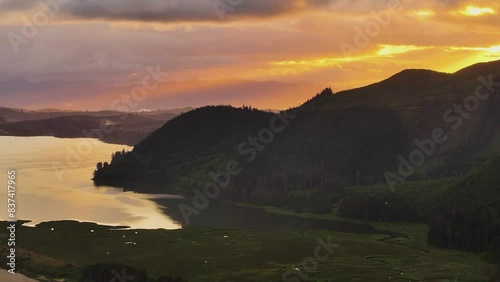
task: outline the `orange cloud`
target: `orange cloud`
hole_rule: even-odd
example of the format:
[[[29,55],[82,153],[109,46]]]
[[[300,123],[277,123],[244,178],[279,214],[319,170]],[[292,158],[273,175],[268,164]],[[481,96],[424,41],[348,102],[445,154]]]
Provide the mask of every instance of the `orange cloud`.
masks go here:
[[[40,27],[37,36],[22,46],[22,53],[14,54],[7,40],[0,42],[0,81],[15,78],[24,78],[35,81],[79,81],[94,86],[71,91],[64,89],[46,90],[45,99],[34,95],[27,99],[12,96],[18,101],[30,100],[37,103],[56,101],[63,103],[89,107],[94,103],[109,104],[109,97],[120,94],[107,86],[116,84],[125,85],[141,77],[141,67],[160,64],[162,71],[170,73],[168,88],[160,87],[151,93],[150,99],[160,101],[175,101],[179,107],[185,94],[187,105],[199,105],[207,102],[202,93],[209,91],[216,97],[215,91],[242,81],[272,81],[282,83],[312,82],[316,85],[331,86],[337,91],[378,81],[407,68],[423,68],[450,72],[479,61],[491,61],[499,58],[500,18],[496,16],[500,8],[498,1],[470,0],[437,1],[433,0],[401,1],[401,11],[389,15],[383,12],[388,9],[387,1],[371,0],[356,1],[340,0],[248,0],[227,14],[228,20],[220,21],[209,0],[177,0],[181,5],[163,12],[170,0],[118,0],[97,2],[97,11],[85,9],[86,1],[79,1],[76,6],[66,6],[46,27]],[[36,2],[0,0],[0,33],[22,33],[24,16],[29,19],[38,8]],[[268,103],[274,107],[294,104],[320,90],[303,87],[290,96],[293,100],[280,102],[259,94],[262,90],[247,83],[240,83],[250,98],[224,96],[216,102],[249,103],[252,99],[260,106]],[[373,27],[381,16],[386,19],[363,46],[356,46],[355,39],[368,24]],[[340,46],[345,41],[360,50],[346,58]]]

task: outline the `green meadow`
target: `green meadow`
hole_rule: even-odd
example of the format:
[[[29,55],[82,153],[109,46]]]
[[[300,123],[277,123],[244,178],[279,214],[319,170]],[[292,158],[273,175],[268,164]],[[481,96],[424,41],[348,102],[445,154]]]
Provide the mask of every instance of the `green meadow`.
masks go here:
[[[36,227],[21,227],[17,230],[18,260],[17,270],[43,281],[81,281],[80,271],[86,266],[101,263],[119,263],[146,271],[152,279],[164,276],[181,277],[188,281],[256,281],[302,281],[293,269],[298,268],[303,276],[315,281],[454,281],[487,281],[495,267],[481,260],[480,255],[457,250],[432,248],[426,244],[427,226],[422,224],[404,223],[371,223],[381,234],[356,234],[321,230],[299,231],[262,231],[189,228],[178,230],[121,230],[108,226],[70,221],[42,223]],[[317,265],[306,259],[314,256],[315,249],[319,246],[318,238],[328,241],[329,235],[332,243],[336,246],[325,261],[317,261]],[[5,256],[6,247],[2,247],[2,261]],[[292,274],[282,277],[288,270]],[[276,209],[272,212],[286,212]],[[321,251],[322,256],[328,253]],[[331,219],[337,218],[332,214]]]

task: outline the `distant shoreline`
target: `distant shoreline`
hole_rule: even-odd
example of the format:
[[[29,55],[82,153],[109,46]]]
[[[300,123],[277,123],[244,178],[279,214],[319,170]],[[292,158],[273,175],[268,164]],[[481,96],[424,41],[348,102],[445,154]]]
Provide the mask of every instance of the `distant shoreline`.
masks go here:
[[[11,134],[7,133],[7,134],[0,132],[0,137],[48,137],[52,137],[60,139],[92,139],[100,141],[107,144],[116,145],[123,145],[131,147],[133,147],[137,144],[130,144],[125,141],[115,140],[103,140],[101,139],[82,136],[58,136],[49,134],[43,135],[36,134],[32,135],[23,135]]]

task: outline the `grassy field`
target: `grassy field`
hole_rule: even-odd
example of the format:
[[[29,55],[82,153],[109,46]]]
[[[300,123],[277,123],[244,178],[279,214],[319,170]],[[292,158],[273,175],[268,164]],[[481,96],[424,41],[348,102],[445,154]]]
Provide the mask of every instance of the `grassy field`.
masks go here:
[[[153,277],[168,276],[179,276],[191,281],[256,281],[302,281],[295,272],[283,278],[285,271],[298,268],[313,281],[456,281],[486,281],[494,266],[482,262],[479,255],[453,250],[442,250],[428,247],[425,242],[427,226],[420,224],[398,223],[372,223],[378,229],[407,234],[404,236],[390,236],[382,234],[355,234],[314,230],[303,232],[259,232],[243,230],[225,230],[190,228],[179,230],[119,230],[90,223],[66,222],[47,222],[35,228],[22,226],[17,232],[17,245],[24,250],[18,252],[19,268],[38,274],[38,280],[44,275],[54,278],[63,278],[67,281],[77,281],[80,270],[85,266],[100,263],[121,263],[145,270]],[[335,248],[325,261],[321,261],[307,260],[307,265],[302,264],[305,259],[314,257],[315,249],[319,246],[318,237],[327,242],[329,236]],[[286,213],[275,208],[272,212]],[[2,259],[6,256],[2,248]],[[327,252],[320,251],[322,256]]]

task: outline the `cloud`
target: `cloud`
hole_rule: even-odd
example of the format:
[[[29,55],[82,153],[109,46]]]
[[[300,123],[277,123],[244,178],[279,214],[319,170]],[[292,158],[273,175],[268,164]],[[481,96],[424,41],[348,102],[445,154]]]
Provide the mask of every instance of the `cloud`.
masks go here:
[[[340,46],[343,41],[353,45],[359,29],[364,29],[389,7],[390,0],[222,0],[218,3],[234,3],[224,15],[224,21],[220,21],[214,0],[0,0],[0,45],[0,81],[15,78],[24,78],[38,82],[59,80],[69,82],[89,81],[77,91],[64,89],[48,90],[39,96],[34,94],[28,99],[18,99],[15,92],[10,100],[21,103],[28,100],[35,104],[50,101],[89,107],[99,102],[107,104],[106,95],[114,97],[118,91],[110,86],[128,84],[144,66],[159,64],[163,72],[169,72],[171,81],[275,81],[289,84],[311,81],[340,90],[364,85],[383,79],[405,68],[428,68],[444,71],[453,71],[475,62],[500,58],[499,46],[500,3],[484,0],[439,1],[435,0],[401,0],[402,11],[392,14],[390,23],[382,28],[379,34],[370,38],[370,43],[351,57],[345,58]],[[38,27],[39,32],[20,48],[20,52],[16,54],[8,40],[1,36],[13,32],[22,36],[26,18],[31,21],[43,8],[39,5],[52,1],[67,1],[47,25]],[[207,103],[202,91],[184,91],[164,90],[168,97],[151,97],[151,103],[143,107],[152,107],[155,103],[181,105],[186,98],[192,106]],[[262,105],[271,101],[250,93],[248,84],[244,84],[249,101],[237,96],[215,96],[218,92],[229,93],[233,90],[215,88],[208,97],[218,102],[249,103],[251,96]],[[470,5],[495,11],[494,15],[467,16],[462,13]],[[5,104],[7,93],[0,90],[0,96]],[[294,103],[305,98],[300,96],[289,100]],[[280,102],[271,102],[277,107]]]
[[[154,22],[187,22],[210,21],[219,21],[222,17],[232,20],[247,18],[257,18],[270,17],[315,9],[326,8],[338,0],[143,0],[139,1],[135,0],[45,0],[39,3],[56,2],[65,3],[60,5],[61,15],[71,19],[97,19],[127,21]],[[34,9],[39,2],[30,0],[0,0],[0,10],[4,13],[12,11],[20,11]]]
[[[5,12],[6,11],[21,11],[30,9],[34,7],[38,4],[37,1],[21,0],[16,1],[4,0],[0,0],[0,10]]]

